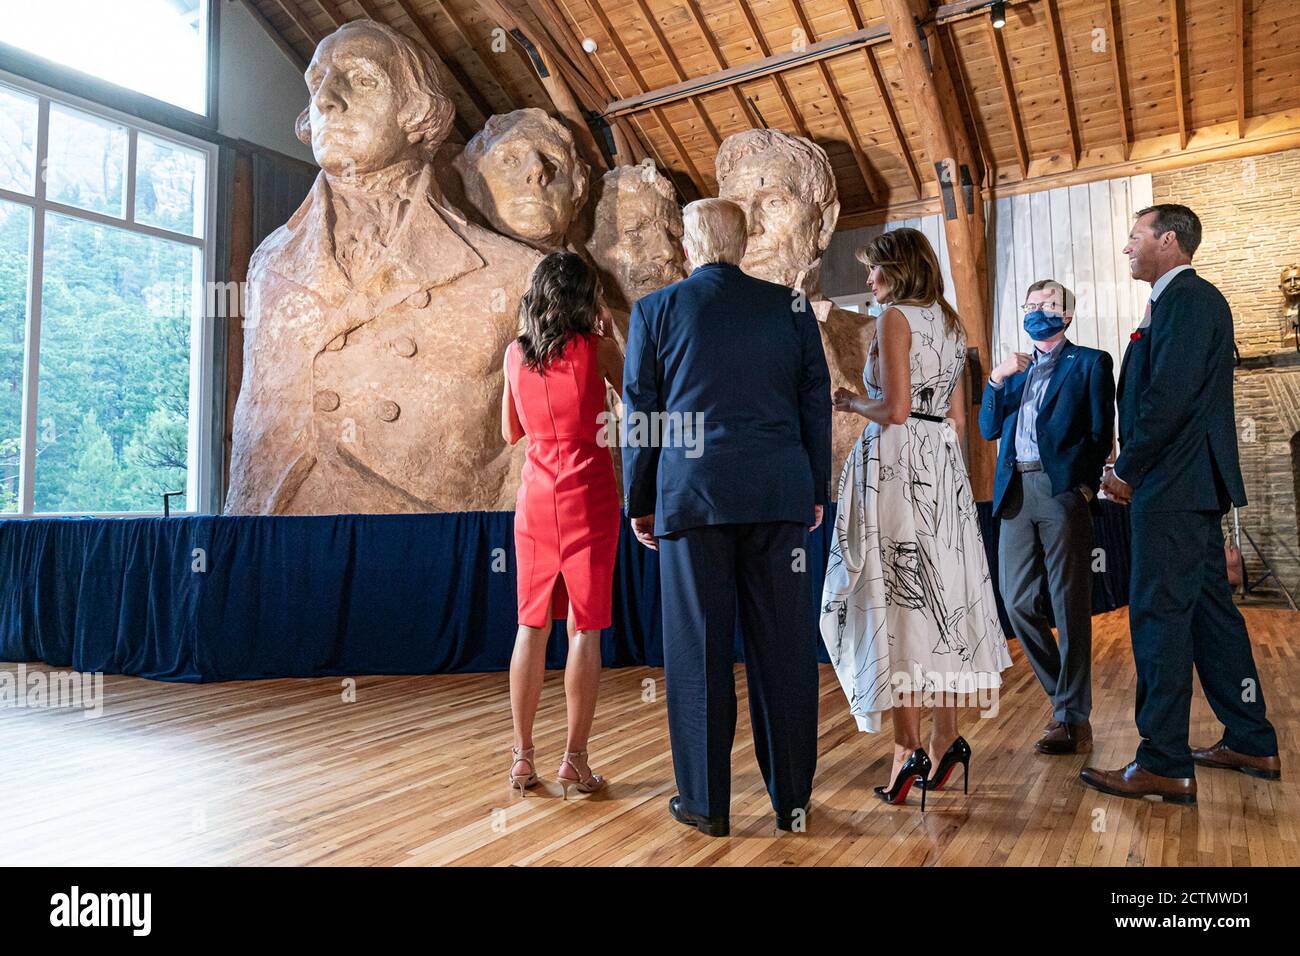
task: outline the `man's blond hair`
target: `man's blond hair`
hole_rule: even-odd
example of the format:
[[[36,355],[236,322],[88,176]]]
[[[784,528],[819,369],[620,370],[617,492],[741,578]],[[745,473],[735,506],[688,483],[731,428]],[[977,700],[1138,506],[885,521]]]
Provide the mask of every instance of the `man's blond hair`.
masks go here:
[[[683,210],[684,241],[693,266],[719,262],[738,265],[744,254],[747,238],[747,227],[745,214],[739,206],[727,200],[712,198],[706,198],[689,203]]]

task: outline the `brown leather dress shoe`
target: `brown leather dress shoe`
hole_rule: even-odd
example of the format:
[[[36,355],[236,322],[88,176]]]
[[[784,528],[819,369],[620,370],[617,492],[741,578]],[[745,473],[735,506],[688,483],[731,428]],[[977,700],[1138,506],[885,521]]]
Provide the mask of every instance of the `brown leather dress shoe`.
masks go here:
[[[1085,768],[1079,773],[1081,782],[1104,793],[1130,798],[1158,796],[1166,802],[1182,804],[1195,804],[1197,789],[1195,777],[1177,778],[1161,776],[1147,771],[1134,761],[1122,769],[1111,771],[1091,767]]]
[[[1212,747],[1192,750],[1191,755],[1193,760],[1197,765],[1209,768],[1234,770],[1250,776],[1271,780],[1281,780],[1280,756],[1260,757],[1238,753],[1230,748],[1221,740]]]
[[[1035,745],[1035,750],[1039,753],[1049,755],[1058,755],[1090,753],[1093,748],[1092,741],[1093,737],[1090,722],[1086,721],[1081,724],[1072,724],[1053,721]]]

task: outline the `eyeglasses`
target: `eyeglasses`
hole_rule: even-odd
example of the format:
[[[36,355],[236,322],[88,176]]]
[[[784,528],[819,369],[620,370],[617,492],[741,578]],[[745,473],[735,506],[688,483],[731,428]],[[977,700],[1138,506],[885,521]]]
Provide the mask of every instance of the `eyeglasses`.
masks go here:
[[[1041,309],[1048,311],[1059,312],[1055,304],[1049,301],[1041,303],[1024,303],[1019,307],[1023,314],[1027,314]]]

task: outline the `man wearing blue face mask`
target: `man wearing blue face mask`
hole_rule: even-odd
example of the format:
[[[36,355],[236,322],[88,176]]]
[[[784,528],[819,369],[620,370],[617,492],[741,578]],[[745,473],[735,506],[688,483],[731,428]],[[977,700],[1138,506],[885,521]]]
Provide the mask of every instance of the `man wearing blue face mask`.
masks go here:
[[[1074,294],[1054,280],[1041,280],[1028,287],[1022,324],[1033,345],[1033,354],[1014,352],[993,369],[983,395],[979,423],[985,440],[1000,439],[993,500],[994,516],[999,519],[999,588],[1016,636],[1051,701],[1054,714],[1034,749],[1048,756],[1091,752],[1091,571],[1092,527],[1090,503],[1097,493],[1100,470],[1112,450],[1115,408],[1113,361],[1108,353],[1074,344],[1064,337],[1074,313]],[[1048,592],[1060,640],[1054,639],[1040,595]]]

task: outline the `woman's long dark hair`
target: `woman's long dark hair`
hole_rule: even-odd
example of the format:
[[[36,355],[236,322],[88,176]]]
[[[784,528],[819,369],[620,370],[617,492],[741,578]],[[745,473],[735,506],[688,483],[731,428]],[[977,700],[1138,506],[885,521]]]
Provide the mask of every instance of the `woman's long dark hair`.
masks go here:
[[[545,368],[559,356],[573,336],[594,333],[597,314],[597,276],[594,270],[579,254],[563,251],[549,254],[535,268],[527,291],[521,301],[521,333],[518,337],[524,364],[532,370],[544,374]]]

